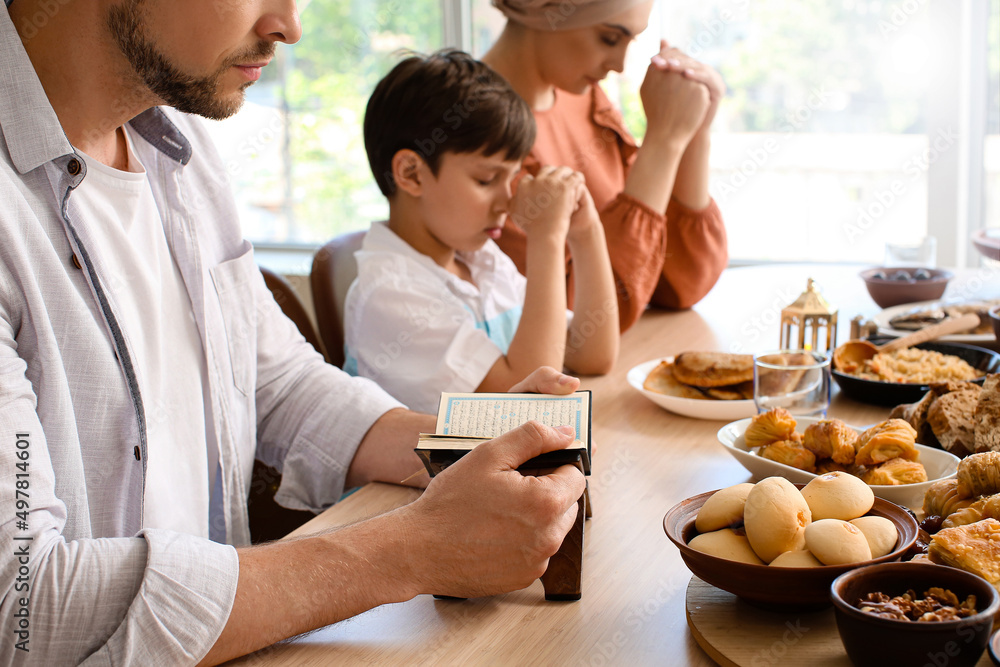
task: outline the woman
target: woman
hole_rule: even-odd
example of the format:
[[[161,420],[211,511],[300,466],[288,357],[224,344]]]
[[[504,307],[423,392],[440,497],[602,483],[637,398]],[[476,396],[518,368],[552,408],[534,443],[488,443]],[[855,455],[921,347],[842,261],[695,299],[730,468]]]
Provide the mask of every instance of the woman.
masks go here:
[[[494,5],[509,18],[504,31],[482,60],[506,78],[534,111],[539,137],[524,164],[531,173],[546,165],[566,165],[583,173],[602,218],[617,285],[621,330],[633,325],[649,303],[672,308],[689,308],[710,290],[728,261],[725,230],[720,211],[708,193],[710,126],[725,88],[717,72],[661,42],[661,51],[653,59],[640,90],[648,128],[642,147],[638,147],[598,83],[612,70],[622,72],[628,44],[648,26],[652,0],[493,0]],[[525,233],[509,220],[498,244],[525,271]],[[567,259],[567,280],[572,281],[572,261]]]

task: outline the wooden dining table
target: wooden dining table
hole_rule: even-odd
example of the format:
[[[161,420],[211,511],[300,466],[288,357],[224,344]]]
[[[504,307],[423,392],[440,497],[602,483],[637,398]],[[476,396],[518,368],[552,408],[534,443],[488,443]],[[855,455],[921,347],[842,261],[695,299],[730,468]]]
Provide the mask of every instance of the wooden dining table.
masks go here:
[[[812,277],[827,300],[839,310],[838,341],[847,341],[852,316],[870,317],[881,310],[868,295],[858,272],[862,266],[781,264],[727,269],[711,293],[690,311],[649,310],[622,338],[620,359],[607,376],[583,379],[583,388],[593,391],[593,471],[589,481],[594,516],[586,522],[581,600],[573,602],[546,602],[540,581],[520,591],[483,599],[438,600],[426,594],[404,603],[387,605],[235,661],[239,665],[316,665],[339,664],[418,665],[711,665],[715,663],[697,643],[687,623],[686,601],[692,576],[664,532],[662,523],[665,512],[681,500],[703,492],[751,480],[751,476],[719,443],[715,434],[726,422],[694,419],[674,414],[656,405],[626,382],[629,369],[643,362],[689,350],[712,350],[751,353],[779,347],[780,310],[795,300]],[[291,534],[300,535],[357,521],[414,501],[420,491],[398,486],[371,483]],[[1000,278],[990,269],[958,270],[946,295],[1000,298]],[[856,402],[834,391],[828,414],[856,425],[885,420],[890,409]],[[809,645],[806,634],[799,648]]]

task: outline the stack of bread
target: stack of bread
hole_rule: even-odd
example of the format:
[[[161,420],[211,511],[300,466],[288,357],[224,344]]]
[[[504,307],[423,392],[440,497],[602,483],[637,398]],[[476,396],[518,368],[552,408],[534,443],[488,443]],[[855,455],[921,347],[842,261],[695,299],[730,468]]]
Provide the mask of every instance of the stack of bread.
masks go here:
[[[904,419],[916,430],[919,442],[931,446],[939,446],[961,458],[977,452],[1000,451],[1000,374],[993,374],[986,377],[982,387],[972,382],[951,382],[933,383],[922,399],[916,403],[899,405],[891,413],[891,417]]]
[[[960,461],[956,477],[934,483],[926,492],[923,508],[925,516],[922,527],[933,533],[928,546],[927,558],[933,562],[965,569],[983,577],[1000,590],[1000,497],[1000,452],[991,451],[971,455]]]
[[[642,386],[647,390],[676,397],[694,399],[737,400],[753,399],[753,355],[712,352],[683,352],[674,359],[662,361],[648,375]]]
[[[797,421],[786,409],[777,408],[755,416],[744,433],[747,448],[756,452],[759,456],[803,470],[820,474],[833,471],[846,472],[861,478],[866,483],[876,485],[894,485],[927,482],[927,475],[915,445],[917,433],[905,420],[891,419],[880,423],[859,434],[840,419],[824,420],[811,424],[802,435],[796,431]]]
[[[717,491],[701,506],[694,525],[700,533],[688,542],[691,548],[723,559],[777,567],[813,567],[861,562],[884,556],[892,551],[898,539],[896,527],[890,520],[879,516],[864,516],[874,505],[874,495],[868,486],[855,477],[843,472],[832,472],[815,478],[800,491],[789,481],[780,477],[769,477],[755,484],[745,483]]]

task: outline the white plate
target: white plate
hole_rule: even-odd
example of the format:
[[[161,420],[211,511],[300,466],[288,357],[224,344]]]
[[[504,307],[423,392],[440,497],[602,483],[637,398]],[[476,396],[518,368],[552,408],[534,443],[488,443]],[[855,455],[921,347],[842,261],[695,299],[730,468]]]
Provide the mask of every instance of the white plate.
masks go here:
[[[890,320],[900,315],[913,311],[951,305],[959,305],[958,302],[945,300],[918,302],[903,304],[885,309],[872,317],[872,321],[878,326],[878,334],[888,336],[899,337],[907,335],[913,331],[895,329],[890,324]],[[935,339],[939,342],[951,342],[977,345],[994,343],[996,339],[992,331],[984,334],[958,334],[948,335]]]
[[[920,483],[895,485],[870,485],[875,495],[891,502],[916,510],[922,507],[924,495],[928,487],[936,481],[955,476],[959,461],[957,457],[943,450],[916,444],[917,449],[920,453],[920,462],[924,465],[929,481]],[[817,475],[774,461],[759,456],[747,448],[743,434],[752,419],[747,418],[732,422],[718,431],[719,442],[758,480],[770,476],[781,476],[794,483],[807,483]],[[817,418],[798,417],[796,430],[802,432],[808,425],[822,420]],[[862,430],[852,426],[856,430]]]
[[[651,360],[635,366],[627,373],[627,379],[630,385],[658,405],[677,414],[698,419],[723,421],[743,418],[758,414],[753,400],[731,400],[691,399],[671,396],[644,389],[643,384],[650,372],[662,361],[673,361],[672,357]]]

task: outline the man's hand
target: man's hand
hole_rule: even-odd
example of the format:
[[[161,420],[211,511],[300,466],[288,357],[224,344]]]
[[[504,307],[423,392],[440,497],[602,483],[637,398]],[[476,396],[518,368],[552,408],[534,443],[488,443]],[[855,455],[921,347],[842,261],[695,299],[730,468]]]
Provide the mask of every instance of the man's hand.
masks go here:
[[[581,382],[578,378],[564,374],[551,367],[543,366],[534,371],[523,380],[510,388],[510,393],[536,393],[562,395],[571,394],[579,388]]]
[[[408,531],[406,540],[412,576],[417,592],[462,597],[475,597],[498,594],[524,588],[540,577],[575,521],[578,501],[585,488],[585,476],[574,466],[563,466],[546,476],[526,476],[517,471],[518,466],[537,455],[566,447],[574,440],[568,427],[553,428],[530,422],[478,447],[434,478],[421,498],[397,511]]]

